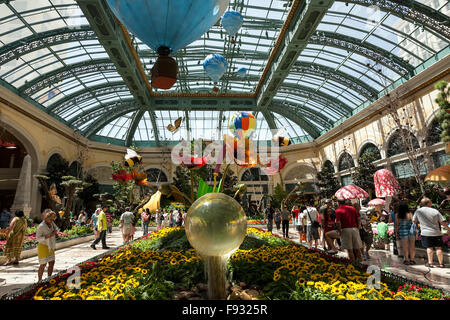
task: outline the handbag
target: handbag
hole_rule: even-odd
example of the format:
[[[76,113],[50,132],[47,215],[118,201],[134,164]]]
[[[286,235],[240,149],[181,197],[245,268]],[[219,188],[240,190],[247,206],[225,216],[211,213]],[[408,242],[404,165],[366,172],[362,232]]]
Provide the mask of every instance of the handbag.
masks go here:
[[[319,228],[320,226],[319,222],[316,220],[312,221],[312,220],[309,214],[309,210],[307,208],[307,211],[309,218],[312,222],[312,227],[315,228]]]

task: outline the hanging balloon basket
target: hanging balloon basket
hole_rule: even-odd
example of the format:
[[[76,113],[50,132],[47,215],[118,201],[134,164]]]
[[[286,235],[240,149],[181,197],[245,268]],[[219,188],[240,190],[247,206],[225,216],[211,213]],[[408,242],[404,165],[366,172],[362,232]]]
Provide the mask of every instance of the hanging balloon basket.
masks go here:
[[[234,44],[232,45],[236,44],[235,38],[232,36],[231,39],[231,44]]]
[[[171,53],[170,48],[166,47],[159,47],[157,51],[159,55],[151,71],[151,81],[152,87],[162,89],[170,89],[175,83],[177,79],[178,67],[176,62],[174,58],[167,56]]]
[[[217,85],[217,82],[214,82],[214,86],[212,90],[214,91],[212,92],[219,92],[219,88],[215,85]]]

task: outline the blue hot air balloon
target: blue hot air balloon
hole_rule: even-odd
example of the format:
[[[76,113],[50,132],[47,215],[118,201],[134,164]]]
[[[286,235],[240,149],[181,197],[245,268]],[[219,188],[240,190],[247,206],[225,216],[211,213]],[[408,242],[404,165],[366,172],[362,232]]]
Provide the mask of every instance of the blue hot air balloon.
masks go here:
[[[235,43],[234,37],[243,24],[244,19],[241,13],[231,10],[227,10],[223,15],[221,21],[223,27],[231,37],[231,43]]]
[[[203,65],[203,67],[205,71],[208,75],[214,82],[214,84],[216,84],[225,72],[227,67],[227,62],[223,56],[219,54],[209,54],[205,59]],[[218,88],[215,86],[212,90],[218,92]]]
[[[245,76],[247,72],[247,68],[243,67],[240,68],[236,71],[236,75],[239,77],[243,77]]]
[[[198,39],[216,23],[229,4],[229,0],[157,0],[107,0],[108,5],[119,20],[130,32],[159,54],[159,57],[152,70],[152,86],[159,88],[166,89],[171,87],[176,80],[177,68],[175,60],[168,56]]]

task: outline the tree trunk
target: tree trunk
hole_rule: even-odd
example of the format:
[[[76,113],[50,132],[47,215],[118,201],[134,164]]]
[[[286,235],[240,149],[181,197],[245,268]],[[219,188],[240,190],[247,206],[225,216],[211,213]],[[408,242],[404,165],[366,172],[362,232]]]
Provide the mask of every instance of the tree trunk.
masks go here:
[[[38,180],[44,192],[45,196],[47,200],[51,210],[55,212],[57,211],[56,206],[56,204],[52,199],[50,195],[49,189],[45,180],[46,179],[38,178]]]

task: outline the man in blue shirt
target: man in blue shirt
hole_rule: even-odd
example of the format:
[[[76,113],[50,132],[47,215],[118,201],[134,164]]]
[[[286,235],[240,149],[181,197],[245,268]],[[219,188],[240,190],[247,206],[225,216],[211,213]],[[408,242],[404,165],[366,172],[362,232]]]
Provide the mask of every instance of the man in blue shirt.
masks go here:
[[[9,225],[10,220],[11,218],[11,214],[8,210],[7,208],[4,208],[0,214],[0,228],[3,229],[7,228]]]

